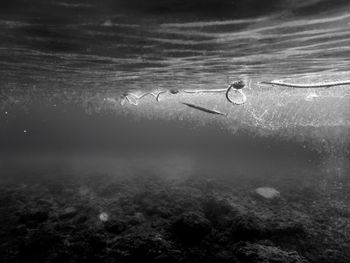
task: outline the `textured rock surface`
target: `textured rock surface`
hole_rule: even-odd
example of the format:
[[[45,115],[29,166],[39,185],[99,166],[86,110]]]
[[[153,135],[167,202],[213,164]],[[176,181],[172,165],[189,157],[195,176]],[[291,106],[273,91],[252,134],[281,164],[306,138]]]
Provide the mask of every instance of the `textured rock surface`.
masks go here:
[[[264,198],[268,199],[272,199],[276,198],[280,196],[280,192],[273,188],[269,187],[260,187],[256,189],[255,188],[255,193]]]
[[[246,188],[236,186],[237,182],[233,182],[195,177],[179,180],[168,179],[161,177],[145,175],[123,178],[90,175],[82,178],[59,179],[60,191],[51,182],[49,190],[44,183],[23,185],[10,184],[1,186],[0,197],[1,224],[0,229],[0,252],[4,263],[21,262],[166,262],[268,263],[272,262],[291,263],[347,263],[350,256],[350,208],[344,200],[347,189],[329,188],[326,195],[316,187],[290,191],[284,191],[284,198],[278,202],[268,202],[251,194],[257,185],[245,183]],[[99,217],[102,212],[108,214],[108,220],[102,222]]]
[[[238,259],[243,262],[260,263],[280,262],[281,263],[307,263],[308,261],[304,258],[300,256],[297,252],[293,251],[287,252],[273,246],[268,246],[257,244],[246,243],[242,245],[240,243],[235,250]]]

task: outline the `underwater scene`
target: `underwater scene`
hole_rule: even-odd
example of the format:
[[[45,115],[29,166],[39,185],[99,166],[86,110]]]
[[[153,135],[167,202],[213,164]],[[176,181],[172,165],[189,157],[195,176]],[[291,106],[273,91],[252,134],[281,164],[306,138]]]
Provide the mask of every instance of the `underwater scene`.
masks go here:
[[[350,257],[350,2],[342,0],[24,0],[1,0],[0,8],[0,263],[76,262],[117,263],[143,262],[158,263],[349,263]]]

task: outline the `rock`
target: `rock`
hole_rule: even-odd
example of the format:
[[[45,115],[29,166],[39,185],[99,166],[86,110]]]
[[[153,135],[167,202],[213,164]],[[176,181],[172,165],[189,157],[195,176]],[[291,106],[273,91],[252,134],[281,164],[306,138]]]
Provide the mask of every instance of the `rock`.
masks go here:
[[[264,238],[276,241],[277,240],[292,240],[297,239],[303,237],[307,234],[307,225],[311,223],[305,219],[291,217],[291,214],[283,215],[281,211],[280,217],[271,217],[267,218],[262,215],[258,215],[252,212],[237,214],[232,218],[231,223],[231,238],[237,241],[251,241],[259,239]]]
[[[92,195],[92,191],[86,186],[85,185],[78,188],[78,194],[84,197],[90,197],[88,196]]]
[[[215,256],[215,260],[214,258],[213,262],[224,263],[240,263],[236,257],[237,256],[233,255],[232,251],[226,250],[225,250],[218,252]]]
[[[211,230],[211,226],[210,221],[205,218],[201,213],[195,212],[186,212],[188,213],[184,213],[179,217],[177,218],[173,224],[173,228],[174,234],[184,240],[191,241],[197,240],[208,234]]]
[[[76,216],[78,212],[78,210],[74,207],[68,207],[66,208],[60,213],[59,218],[64,220],[65,219],[70,219]]]
[[[128,224],[133,225],[138,225],[143,223],[147,220],[146,219],[143,213],[139,212],[135,212],[132,216],[126,217],[128,220]]]
[[[273,246],[269,246],[257,244],[249,243],[240,243],[236,245],[234,251],[240,262],[253,263],[268,263],[272,262],[281,263],[306,263],[308,262],[304,257],[300,256],[297,252],[293,251],[285,251]]]
[[[238,241],[241,240],[249,240],[258,238],[264,235],[265,231],[265,225],[263,221],[263,220],[256,216],[252,213],[247,213],[236,216],[232,221],[231,230],[232,238]]]
[[[21,224],[25,224],[26,226],[33,227],[37,226],[39,224],[44,222],[48,219],[49,215],[47,211],[43,210],[32,210],[21,215],[19,219],[19,223]]]
[[[229,221],[233,214],[237,213],[237,212],[227,201],[223,200],[219,200],[212,198],[210,198],[203,203],[203,208],[205,215],[209,220],[215,224],[223,225],[227,223]]]
[[[110,220],[104,224],[104,229],[108,232],[112,234],[117,234],[115,235],[122,233],[126,228],[126,223],[122,221],[114,220]]]
[[[78,215],[71,220],[71,223],[74,224],[82,224],[86,223],[89,219],[89,217],[88,216],[83,214],[84,215]]]
[[[167,207],[159,205],[156,205],[148,207],[145,209],[145,213],[150,216],[156,216],[164,218],[169,218],[171,215],[171,209]]]
[[[343,254],[340,250],[334,249],[325,249],[319,256],[316,260],[319,260],[316,262],[328,263],[335,262],[344,263],[349,261],[349,258]]]
[[[303,221],[297,220],[296,219],[292,220],[280,220],[274,219],[276,220],[270,220],[272,221],[266,223],[266,227],[265,231],[267,236],[271,236],[292,237],[294,237],[307,234],[307,222],[304,223]]]
[[[58,233],[56,233],[53,229],[49,228],[41,228],[34,231],[29,234],[23,241],[21,245],[19,256],[19,262],[50,262],[50,260],[47,260],[52,254],[59,246],[61,242],[61,239]]]
[[[255,188],[255,193],[262,197],[266,199],[271,199],[278,198],[280,196],[280,192],[273,188],[269,187],[260,187],[256,189]]]
[[[132,232],[117,238],[115,240],[111,245],[111,251],[113,258],[117,260],[115,262],[167,262],[175,263],[180,261],[181,252],[169,241],[164,238],[161,234],[144,229],[142,232],[138,231]]]
[[[203,263],[214,262],[218,263],[269,262],[306,263],[304,257],[311,262],[332,263],[347,263],[350,256],[348,240],[349,210],[345,199],[334,199],[332,193],[323,193],[321,189],[315,188],[316,195],[308,196],[308,189],[301,191],[300,188],[291,190],[284,186],[283,196],[271,200],[254,192],[255,188],[250,184],[245,187],[224,187],[225,183],[219,184],[215,181],[208,181],[199,176],[189,181],[182,178],[178,183],[172,178],[163,182],[148,175],[143,180],[141,171],[133,178],[128,177],[120,183],[114,179],[98,175],[90,184],[85,175],[80,183],[73,184],[62,181],[63,190],[61,195],[51,194],[57,190],[47,191],[45,187],[0,186],[0,232],[0,253],[4,262],[102,262],[110,263],[145,262],[184,262]],[[107,221],[101,221],[98,216],[105,211],[109,217]],[[253,189],[252,195],[247,196],[246,188]],[[65,194],[67,186],[74,194]],[[299,253],[288,251],[293,249]]]

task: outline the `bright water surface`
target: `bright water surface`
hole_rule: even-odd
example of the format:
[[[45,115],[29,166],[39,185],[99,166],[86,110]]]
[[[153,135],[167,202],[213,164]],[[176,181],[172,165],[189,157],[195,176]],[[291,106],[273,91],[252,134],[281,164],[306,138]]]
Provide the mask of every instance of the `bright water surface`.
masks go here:
[[[118,90],[166,88],[223,88],[228,81],[240,77],[268,80],[289,77],[296,79],[300,76],[317,74],[320,79],[334,76],[335,73],[341,73],[342,78],[350,78],[349,69],[350,55],[350,8],[345,1],[273,1],[265,6],[255,1],[240,1],[235,5],[230,1],[222,1],[222,9],[208,1],[209,7],[196,3],[187,6],[184,1],[151,1],[147,4],[133,1],[128,5],[122,0],[120,5],[90,1],[86,2],[70,1],[34,1],[30,4],[25,1],[17,0],[12,4],[4,2],[0,18],[0,71],[1,91],[7,90],[3,96],[14,95],[29,89],[43,89],[39,94],[45,95],[68,93],[99,93],[109,90],[114,91]]]

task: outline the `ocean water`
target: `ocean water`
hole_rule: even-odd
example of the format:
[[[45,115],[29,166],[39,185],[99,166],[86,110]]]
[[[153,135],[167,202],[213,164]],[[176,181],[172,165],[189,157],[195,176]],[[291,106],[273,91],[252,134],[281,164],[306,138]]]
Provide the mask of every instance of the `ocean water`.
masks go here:
[[[346,0],[45,0],[0,0],[0,253],[2,262],[222,262],[277,262],[348,263],[350,255],[350,3]],[[237,103],[230,103],[225,95],[228,84],[243,80],[246,86],[239,91],[232,90],[227,96]],[[281,86],[270,82],[285,83],[300,87]]]
[[[325,151],[327,156],[339,156],[347,161],[348,156],[350,116],[348,85],[320,89],[312,88],[297,89],[262,84],[260,82],[278,80],[299,84],[322,84],[349,80],[350,16],[348,11],[350,7],[346,1],[299,1],[277,0],[264,4],[254,0],[246,1],[147,1],[31,1],[2,1],[0,15],[0,90],[1,126],[0,139],[4,153],[24,149],[29,152],[38,148],[53,151],[75,148],[83,151],[87,148],[98,149],[117,148],[126,141],[134,145],[142,145],[146,141],[170,141],[182,141],[185,146],[190,143],[175,129],[196,127],[201,130],[216,128],[215,138],[224,134],[248,134],[267,139],[292,141],[312,151]],[[225,89],[229,83],[236,80],[244,80],[250,85],[244,91],[248,98],[246,105],[234,107],[227,105],[223,94],[181,94],[177,96],[164,95],[164,101],[158,103],[149,97],[141,100],[144,104],[130,105],[121,103],[126,92],[143,93],[152,91]],[[193,103],[224,112],[228,112],[230,116],[225,119],[184,107],[182,102]]]
[[[349,24],[350,18],[346,1],[277,1],[264,5],[256,1],[222,1],[221,5],[210,1],[199,4],[195,1],[191,4],[181,1],[150,1],[145,3],[136,1],[119,1],[89,2],[34,1],[30,3],[19,0],[10,4],[2,3],[1,20],[1,90],[13,95],[18,90],[42,89],[42,97],[56,93],[61,96],[64,92],[90,94],[112,91],[135,89],[174,88],[216,88],[225,87],[227,82],[236,78],[245,78],[261,80],[269,80],[283,78],[315,77],[317,81],[333,77],[339,73],[341,78],[348,78]]]

